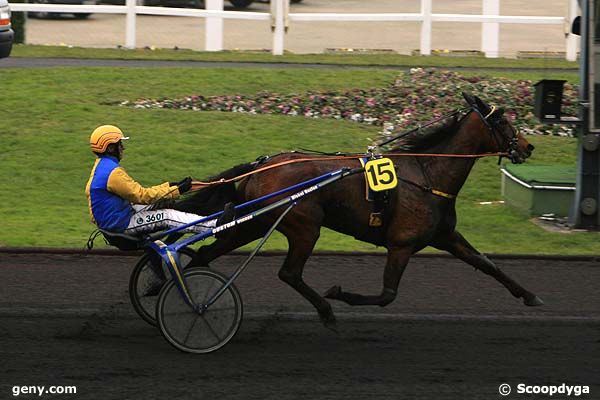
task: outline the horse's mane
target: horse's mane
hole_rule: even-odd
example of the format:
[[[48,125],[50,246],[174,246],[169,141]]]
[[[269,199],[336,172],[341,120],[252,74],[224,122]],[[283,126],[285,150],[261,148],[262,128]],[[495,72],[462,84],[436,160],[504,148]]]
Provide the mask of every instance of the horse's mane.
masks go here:
[[[398,140],[391,150],[408,151],[412,152],[428,150],[451,136],[456,132],[459,120],[459,115],[455,113],[430,125],[425,128],[418,128],[410,132],[405,136]]]

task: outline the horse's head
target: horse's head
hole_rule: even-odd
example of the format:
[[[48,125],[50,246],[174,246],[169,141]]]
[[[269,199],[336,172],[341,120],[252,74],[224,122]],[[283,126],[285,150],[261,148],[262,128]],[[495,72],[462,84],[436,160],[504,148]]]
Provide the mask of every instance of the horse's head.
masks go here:
[[[463,92],[463,96],[471,108],[472,111],[478,114],[484,124],[488,129],[490,136],[489,140],[490,144],[489,148],[494,151],[507,153],[507,157],[514,163],[522,163],[531,155],[534,148],[506,117],[502,108],[497,108],[494,106],[490,106],[479,98]]]

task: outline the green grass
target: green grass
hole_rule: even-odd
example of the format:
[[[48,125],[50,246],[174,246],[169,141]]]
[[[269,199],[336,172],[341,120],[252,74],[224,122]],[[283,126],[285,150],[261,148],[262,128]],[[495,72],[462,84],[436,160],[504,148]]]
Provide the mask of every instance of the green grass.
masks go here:
[[[295,117],[167,110],[145,110],[115,107],[107,103],[144,97],[249,93],[265,89],[281,93],[358,88],[386,85],[398,74],[392,70],[296,69],[292,70],[260,69],[67,68],[42,69],[1,69],[0,76],[3,86],[3,129],[0,135],[0,192],[2,192],[0,246],[53,246],[82,247],[91,231],[84,189],[94,158],[88,149],[87,142],[91,130],[98,125],[108,123],[119,125],[130,136],[123,165],[142,184],[149,185],[190,175],[201,178],[262,155],[300,147],[331,151],[363,151],[377,133],[377,128],[344,121],[307,119]],[[560,234],[547,232],[502,206],[479,206],[479,200],[500,200],[500,173],[493,159],[479,161],[458,201],[459,228],[481,251],[501,253],[597,254],[599,234]],[[531,162],[574,164],[576,140],[551,137],[531,137],[537,149]],[[317,248],[332,250],[374,250],[373,246],[325,230]],[[284,239],[279,235],[269,242],[268,249],[282,249],[286,247]]]
[[[201,177],[216,173],[238,163],[252,160],[260,155],[300,147],[329,150],[346,149],[357,150],[364,149],[368,142],[366,138],[376,134],[375,128],[335,121],[323,121],[273,116],[253,116],[222,113],[200,113],[165,110],[145,110],[122,108],[102,104],[110,101],[159,96],[180,96],[192,93],[212,94],[253,92],[267,87],[280,92],[303,91],[309,88],[339,89],[386,84],[395,76],[395,72],[296,70],[292,71],[165,69],[56,68],[28,70],[2,70],[5,115],[0,150],[1,168],[0,191],[11,196],[3,196],[0,214],[3,228],[0,234],[0,246],[81,246],[91,229],[83,190],[94,160],[87,143],[91,130],[100,124],[111,123],[120,126],[131,136],[124,165],[140,183],[148,185],[189,175]]]
[[[297,54],[287,53],[281,56],[274,56],[269,53],[244,51],[204,52],[199,51],[162,49],[151,50],[147,49],[92,49],[73,47],[26,45],[17,45],[13,48],[12,57],[43,57],[76,58],[125,59],[150,60],[184,60],[218,62],[234,61],[239,62],[331,64],[354,65],[406,66],[423,67],[429,66],[442,67],[504,68],[519,68],[542,69],[554,68],[561,69],[578,69],[578,62],[570,62],[563,59],[507,59],[503,58],[491,59],[480,57],[419,56],[411,56],[385,53],[373,54]]]

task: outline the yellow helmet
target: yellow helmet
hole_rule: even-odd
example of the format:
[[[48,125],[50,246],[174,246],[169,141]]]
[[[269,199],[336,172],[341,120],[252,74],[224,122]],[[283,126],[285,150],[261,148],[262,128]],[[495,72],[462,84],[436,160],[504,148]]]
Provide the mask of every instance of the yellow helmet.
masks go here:
[[[92,133],[90,137],[90,146],[92,151],[96,153],[104,153],[107,149],[109,145],[113,143],[117,143],[121,140],[126,140],[130,137],[125,137],[122,132],[118,127],[111,125],[103,125],[96,128]]]

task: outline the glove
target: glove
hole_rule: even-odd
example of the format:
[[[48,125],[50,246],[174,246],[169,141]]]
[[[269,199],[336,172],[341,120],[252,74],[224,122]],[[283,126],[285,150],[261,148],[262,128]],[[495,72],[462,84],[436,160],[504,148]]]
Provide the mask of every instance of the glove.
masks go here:
[[[182,194],[190,190],[192,186],[192,179],[191,177],[187,177],[182,180],[178,182],[169,182],[170,186],[177,186],[180,194]]]

